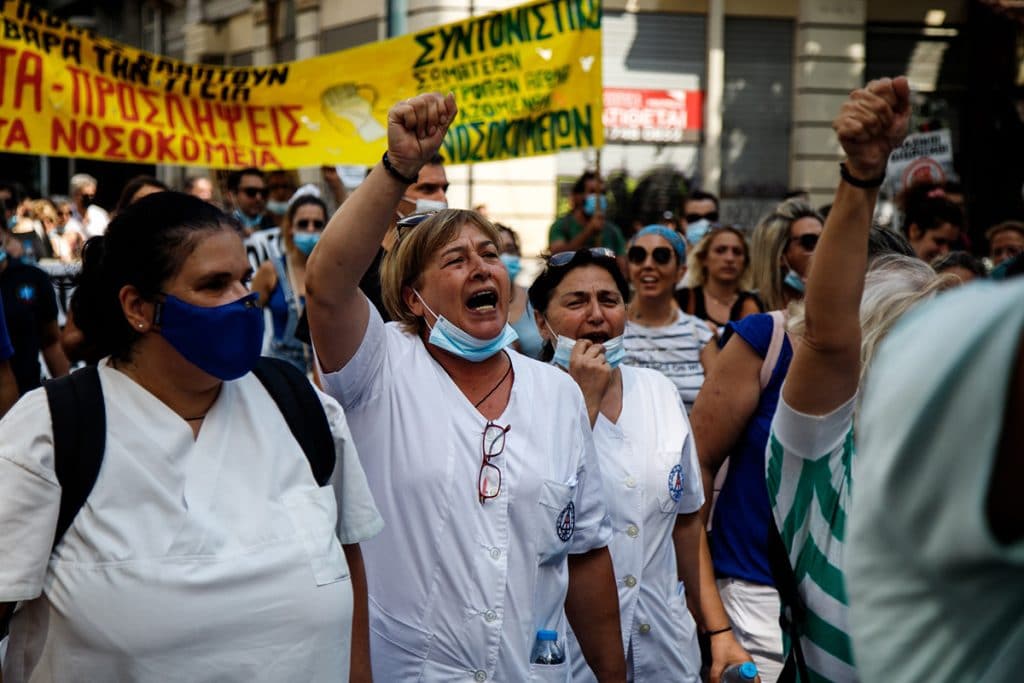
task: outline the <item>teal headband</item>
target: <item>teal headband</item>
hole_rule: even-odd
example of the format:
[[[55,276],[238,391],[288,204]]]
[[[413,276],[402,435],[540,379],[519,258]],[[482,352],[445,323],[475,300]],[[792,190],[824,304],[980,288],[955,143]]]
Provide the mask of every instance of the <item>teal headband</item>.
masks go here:
[[[676,253],[680,264],[685,263],[686,253],[686,245],[681,235],[674,230],[663,225],[657,224],[652,224],[643,228],[636,233],[631,241],[631,245],[635,242],[637,238],[647,235],[657,235],[665,239],[672,246]]]

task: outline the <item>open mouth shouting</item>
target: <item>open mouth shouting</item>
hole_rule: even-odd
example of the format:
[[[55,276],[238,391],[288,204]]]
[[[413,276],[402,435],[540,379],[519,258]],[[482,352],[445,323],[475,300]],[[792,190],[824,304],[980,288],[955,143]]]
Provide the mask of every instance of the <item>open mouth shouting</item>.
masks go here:
[[[466,302],[466,306],[471,310],[481,313],[486,313],[496,310],[498,302],[498,290],[490,289],[479,291],[471,295]]]

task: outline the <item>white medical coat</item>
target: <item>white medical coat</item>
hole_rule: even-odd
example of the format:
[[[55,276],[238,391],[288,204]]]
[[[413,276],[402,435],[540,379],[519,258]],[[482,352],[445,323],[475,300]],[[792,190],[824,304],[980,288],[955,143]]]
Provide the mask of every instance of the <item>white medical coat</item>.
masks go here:
[[[368,573],[374,677],[380,681],[568,681],[569,665],[531,666],[529,657],[538,629],[555,629],[565,638],[564,602],[568,583],[567,555],[606,546],[611,534],[582,393],[567,374],[509,350],[515,379],[508,406],[495,423],[509,427],[504,452],[491,461],[503,472],[499,496],[480,504],[477,481],[482,460],[482,435],[487,422],[431,356],[419,338],[404,332],[396,323],[385,324],[371,306],[368,328],[358,351],[345,367],[324,377],[325,388],[343,404],[371,487],[386,524],[383,534],[362,546]]]
[[[627,654],[630,680],[658,683],[699,681],[700,657],[694,620],[688,609],[678,572],[672,532],[678,515],[696,512],[703,505],[704,497],[698,459],[686,413],[674,384],[657,371],[621,365],[623,388],[622,411],[616,424],[600,414],[594,426],[594,439],[614,535],[609,546],[616,574],[624,650]],[[573,664],[573,681],[579,682],[596,680],[584,661],[575,638],[570,633],[568,654]]]
[[[321,394],[338,453],[332,486],[317,486],[308,462],[272,398],[252,373],[223,385],[195,440],[190,425],[132,379],[101,361],[99,371],[105,402],[107,429],[105,457],[94,489],[56,549],[50,554],[61,494],[55,477],[50,416],[44,390],[29,392],[0,423],[0,545],[7,549],[0,564],[0,602],[26,601],[14,617],[3,673],[5,683],[28,681],[347,681],[353,604],[348,567],[340,543],[360,543],[382,527],[339,405]]]

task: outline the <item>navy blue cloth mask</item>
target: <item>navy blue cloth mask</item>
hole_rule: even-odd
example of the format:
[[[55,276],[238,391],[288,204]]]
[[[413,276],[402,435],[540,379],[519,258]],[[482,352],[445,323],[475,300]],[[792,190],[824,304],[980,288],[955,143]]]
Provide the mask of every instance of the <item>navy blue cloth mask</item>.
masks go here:
[[[160,334],[187,360],[208,374],[224,381],[236,380],[252,370],[260,357],[264,334],[264,314],[258,303],[258,293],[252,293],[240,299],[224,305],[208,307],[194,305],[168,294],[162,303],[158,304],[155,319]]]

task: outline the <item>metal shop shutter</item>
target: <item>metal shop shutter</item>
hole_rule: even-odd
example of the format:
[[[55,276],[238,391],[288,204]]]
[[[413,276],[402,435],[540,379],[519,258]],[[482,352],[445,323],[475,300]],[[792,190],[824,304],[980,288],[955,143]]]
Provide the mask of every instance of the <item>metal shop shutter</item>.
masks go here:
[[[788,188],[792,95],[794,23],[790,20],[727,17],[725,23],[725,86],[724,90],[721,192],[723,196],[780,198]]]
[[[629,13],[608,11],[603,16],[603,81],[605,86],[614,87],[661,89],[702,89],[705,75],[705,16],[658,13]]]

